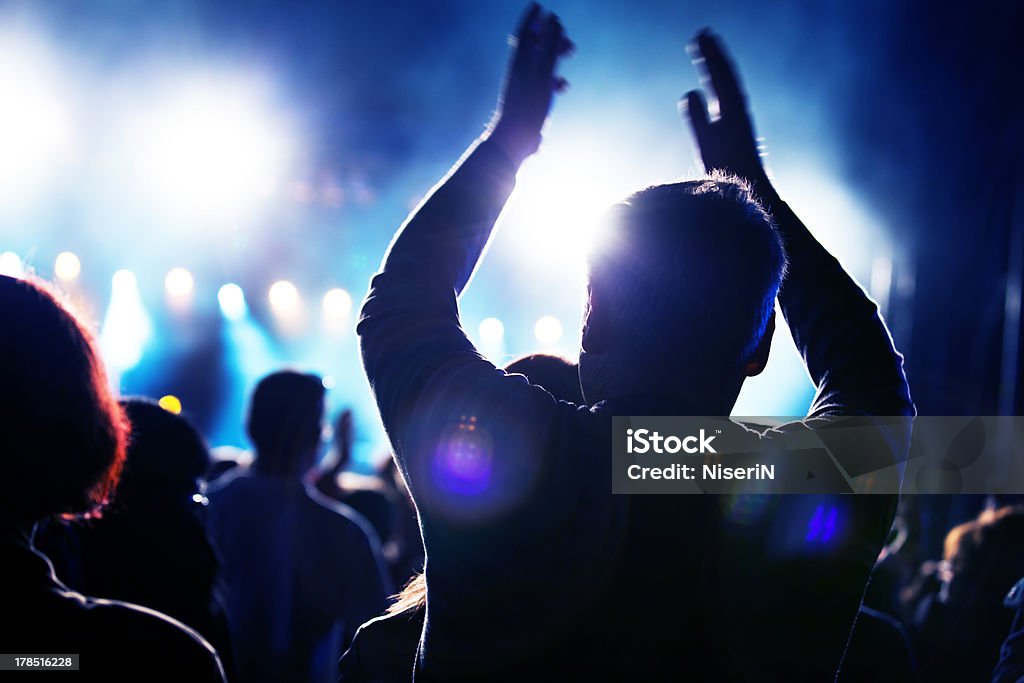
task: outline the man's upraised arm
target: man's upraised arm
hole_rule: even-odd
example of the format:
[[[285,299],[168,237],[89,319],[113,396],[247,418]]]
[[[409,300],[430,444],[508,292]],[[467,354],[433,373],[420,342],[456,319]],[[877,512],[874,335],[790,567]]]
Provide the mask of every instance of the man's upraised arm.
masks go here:
[[[703,95],[698,91],[689,92],[684,105],[706,168],[726,170],[751,182],[755,193],[774,219],[783,238],[789,261],[788,273],[779,294],[780,305],[817,390],[809,416],[852,414],[888,416],[914,415],[914,410],[900,357],[874,303],[828,251],[815,238],[773,188],[761,163],[743,89],[718,39],[707,32],[700,33],[692,49],[694,59],[719,103],[719,117],[711,121]]]
[[[720,169],[747,179],[778,226],[790,261],[778,300],[817,390],[809,417],[866,415],[864,435],[884,466],[904,459],[910,438],[904,421],[876,421],[873,416],[912,416],[914,411],[899,356],[873,302],[815,238],[776,193],[763,168],[741,84],[717,38],[703,31],[692,46],[696,64],[718,100],[719,117],[711,120],[703,96],[696,91],[689,93],[684,104],[706,169]],[[747,586],[747,623],[777,626],[751,634],[754,652],[763,672],[786,672],[777,680],[832,680],[841,662],[873,566],[892,522],[896,496],[836,496],[811,499],[820,509],[845,510],[845,529],[827,553],[807,551],[787,557],[765,543],[722,543],[735,556],[730,565],[747,567],[757,563],[756,579]],[[799,520],[808,499],[802,496],[784,496],[775,509],[776,519]],[[809,420],[782,429],[816,428],[824,442],[831,420]],[[792,658],[794,643],[803,648],[800,658]]]
[[[558,19],[532,4],[519,27],[495,119],[490,131],[474,144],[399,230],[385,257],[380,272],[373,278],[358,324],[364,366],[392,444],[407,475],[404,448],[415,412],[418,422],[427,422],[427,416],[443,404],[452,406],[454,393],[464,402],[472,391],[483,402],[486,384],[504,375],[479,355],[460,327],[456,298],[467,283],[490,237],[494,224],[514,188],[515,175],[522,161],[538,148],[541,130],[555,93],[566,86],[554,73],[558,58],[572,48]]]

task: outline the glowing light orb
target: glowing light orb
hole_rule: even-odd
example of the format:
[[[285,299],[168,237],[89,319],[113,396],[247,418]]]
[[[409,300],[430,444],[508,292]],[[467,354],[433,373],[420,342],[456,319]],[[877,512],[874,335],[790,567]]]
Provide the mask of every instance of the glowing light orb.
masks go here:
[[[548,315],[542,317],[536,321],[534,328],[534,333],[537,340],[542,344],[549,345],[557,343],[563,335],[563,328],[561,322],[553,316]]]
[[[183,298],[188,296],[193,292],[194,286],[194,279],[192,275],[188,270],[178,267],[170,270],[165,277],[165,289],[170,296],[177,298]]]
[[[125,294],[132,292],[137,292],[137,279],[132,271],[126,269],[122,269],[115,272],[112,277],[112,286],[114,295]]]
[[[78,257],[72,252],[65,251],[61,253],[56,257],[54,267],[54,274],[59,280],[70,281],[75,280],[79,275],[81,271],[81,263]]]
[[[294,316],[298,311],[300,300],[300,296],[298,290],[294,284],[287,280],[281,280],[276,282],[270,287],[268,295],[270,305],[275,314],[285,317]]]
[[[24,265],[19,255],[11,251],[7,251],[0,254],[0,275],[5,275],[16,278],[21,278],[24,274]]]
[[[225,318],[235,321],[241,319],[247,311],[247,307],[243,290],[236,283],[229,283],[222,286],[218,291],[217,297],[220,309]]]
[[[173,395],[168,394],[161,397],[158,402],[158,405],[165,410],[174,414],[180,414],[182,410],[182,404],[179,398]]]
[[[500,342],[504,335],[504,325],[498,318],[490,317],[482,321],[479,326],[479,336],[482,343],[489,344],[494,344]]]
[[[345,318],[351,310],[352,306],[352,299],[349,293],[343,289],[335,288],[328,291],[323,298],[322,306],[324,314],[329,318],[336,319]]]

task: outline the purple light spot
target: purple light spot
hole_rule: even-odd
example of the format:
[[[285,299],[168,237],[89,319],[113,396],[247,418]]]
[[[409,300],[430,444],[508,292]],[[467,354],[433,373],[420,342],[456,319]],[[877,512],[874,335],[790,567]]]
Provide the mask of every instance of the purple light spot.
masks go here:
[[[486,491],[490,485],[492,470],[492,454],[489,440],[475,424],[475,418],[470,421],[460,422],[457,429],[449,431],[442,439],[433,459],[433,474],[438,486],[447,492],[465,495],[477,495]]]

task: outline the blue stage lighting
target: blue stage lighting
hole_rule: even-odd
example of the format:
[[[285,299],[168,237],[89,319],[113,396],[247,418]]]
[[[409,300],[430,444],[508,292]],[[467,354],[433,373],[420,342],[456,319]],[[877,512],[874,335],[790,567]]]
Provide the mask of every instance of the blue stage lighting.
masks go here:
[[[119,270],[113,275],[111,297],[101,329],[100,343],[104,357],[110,368],[116,372],[123,372],[136,366],[142,358],[144,349],[152,334],[152,323],[141,300],[135,275],[130,270]]]
[[[244,317],[247,311],[247,307],[243,290],[237,284],[229,283],[224,285],[219,289],[217,297],[222,314],[229,320],[236,321]]]

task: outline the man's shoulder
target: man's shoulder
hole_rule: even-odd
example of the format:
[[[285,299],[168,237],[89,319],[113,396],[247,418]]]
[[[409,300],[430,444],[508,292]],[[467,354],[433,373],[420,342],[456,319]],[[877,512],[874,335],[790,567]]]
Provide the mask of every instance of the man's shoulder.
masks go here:
[[[235,471],[229,472],[210,484],[206,492],[206,496],[211,500],[225,499],[237,495],[251,487],[253,477],[247,468],[236,468]]]
[[[184,624],[155,610],[125,602],[88,597],[72,591],[59,591],[59,599],[65,619],[62,624],[80,632],[91,645],[82,646],[94,652],[97,660],[113,665],[115,659],[121,661],[126,667],[140,665],[151,656],[154,661],[166,662],[167,671],[177,674],[186,674],[198,681],[215,681],[223,679],[223,672],[217,652],[200,634]],[[83,651],[83,657],[91,653]]]
[[[350,506],[326,496],[312,487],[307,487],[304,508],[306,514],[316,519],[319,523],[329,526],[336,534],[355,535],[361,534],[371,537],[375,537],[372,527],[367,520]]]

